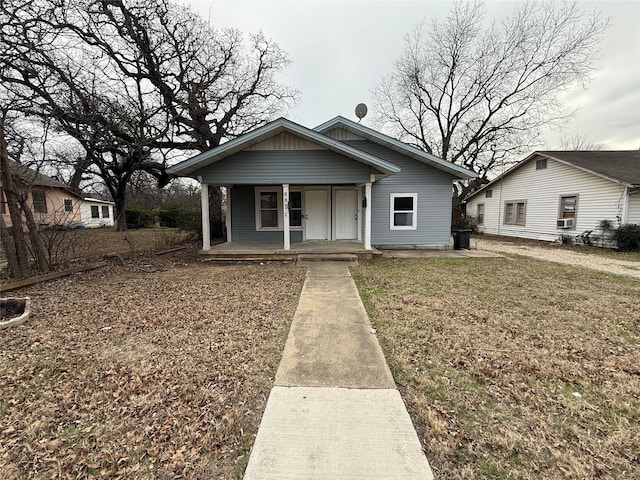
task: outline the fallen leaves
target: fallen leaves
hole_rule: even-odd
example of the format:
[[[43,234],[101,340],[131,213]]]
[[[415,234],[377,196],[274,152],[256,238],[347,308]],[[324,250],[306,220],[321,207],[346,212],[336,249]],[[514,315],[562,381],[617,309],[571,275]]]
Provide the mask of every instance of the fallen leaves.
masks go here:
[[[27,325],[0,332],[0,433],[0,470],[6,479],[42,477],[71,478],[231,478],[242,473],[270,389],[304,277],[303,269],[284,264],[218,266],[199,263],[194,249],[157,256],[135,256],[119,264],[23,289],[20,293],[33,297],[32,318]]]

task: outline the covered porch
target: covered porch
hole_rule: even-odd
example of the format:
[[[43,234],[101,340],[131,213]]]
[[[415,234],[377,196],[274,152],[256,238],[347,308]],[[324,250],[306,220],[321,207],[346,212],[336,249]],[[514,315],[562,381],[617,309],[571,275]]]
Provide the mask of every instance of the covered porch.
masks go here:
[[[374,248],[367,249],[361,241],[307,241],[290,243],[289,249],[285,249],[282,243],[244,242],[226,242],[210,246],[207,250],[203,249],[200,253],[206,260],[225,261],[243,261],[254,260],[277,261],[292,261],[305,258],[320,258],[349,260],[354,259],[365,260],[381,254],[381,252]]]

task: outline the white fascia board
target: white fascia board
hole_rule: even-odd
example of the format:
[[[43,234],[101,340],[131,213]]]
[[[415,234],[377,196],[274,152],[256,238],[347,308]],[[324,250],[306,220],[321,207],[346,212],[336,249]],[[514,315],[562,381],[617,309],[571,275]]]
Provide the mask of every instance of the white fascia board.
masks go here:
[[[336,126],[340,126],[357,135],[362,136],[370,140],[415,159],[421,162],[454,175],[460,180],[465,180],[479,177],[476,173],[463,167],[454,164],[434,155],[407,144],[387,135],[360,124],[352,121],[340,116],[333,119],[318,126],[314,130],[318,132],[323,133]]]
[[[167,173],[187,176],[201,168],[247,148],[268,138],[285,131],[292,133],[350,158],[378,169],[387,174],[397,173],[401,170],[398,166],[355,148],[283,118],[281,118],[255,130],[225,143],[208,151],[179,163],[167,169]]]

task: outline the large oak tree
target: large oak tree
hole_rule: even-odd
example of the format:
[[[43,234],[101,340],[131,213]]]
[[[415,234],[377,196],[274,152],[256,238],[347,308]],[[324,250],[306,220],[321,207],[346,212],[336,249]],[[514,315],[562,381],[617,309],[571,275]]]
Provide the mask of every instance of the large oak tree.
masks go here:
[[[573,112],[559,100],[559,95],[568,88],[577,84],[586,85],[596,66],[600,42],[609,22],[596,13],[586,15],[575,3],[545,2],[532,2],[520,4],[510,17],[500,22],[487,23],[483,3],[455,3],[446,18],[418,25],[407,37],[404,50],[390,75],[383,79],[374,91],[378,123],[402,139],[442,158],[475,171],[480,178],[470,184],[458,186],[458,199],[463,198],[470,190],[487,181],[487,176],[532,148],[538,142],[542,129],[566,119]]]

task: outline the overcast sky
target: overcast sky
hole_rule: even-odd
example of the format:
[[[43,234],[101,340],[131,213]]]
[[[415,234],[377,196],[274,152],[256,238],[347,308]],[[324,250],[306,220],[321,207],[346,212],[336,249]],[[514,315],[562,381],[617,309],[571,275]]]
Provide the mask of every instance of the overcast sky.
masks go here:
[[[354,113],[355,106],[362,102],[370,107],[370,114],[362,123],[375,128],[371,113],[373,104],[371,91],[383,77],[392,71],[394,63],[402,53],[405,35],[424,19],[445,17],[451,5],[449,1],[350,1],[328,0],[321,1],[301,0],[292,1],[252,0],[181,0],[216,27],[235,27],[247,34],[261,31],[289,54],[292,64],[281,77],[282,83],[301,91],[301,102],[287,115],[290,120],[312,128],[338,115],[357,120]],[[545,134],[545,144],[539,149],[559,149],[561,137],[570,138],[579,135],[591,143],[603,145],[604,149],[640,149],[640,0],[598,2],[580,1],[579,6],[588,13],[597,9],[612,20],[602,46],[601,67],[586,90],[578,86],[566,94],[566,102],[581,109],[564,131],[550,131]],[[517,1],[486,1],[487,18],[498,18],[512,11]]]

